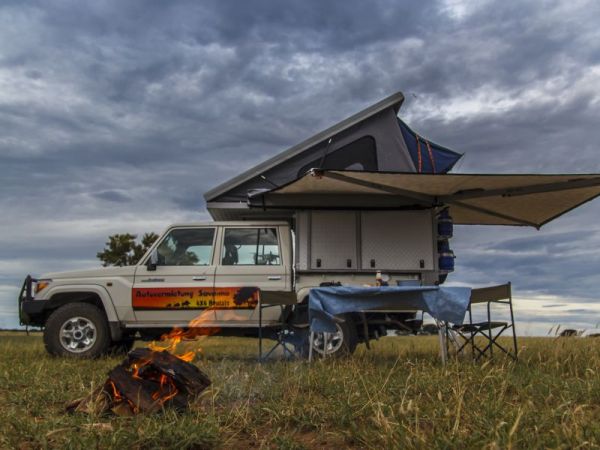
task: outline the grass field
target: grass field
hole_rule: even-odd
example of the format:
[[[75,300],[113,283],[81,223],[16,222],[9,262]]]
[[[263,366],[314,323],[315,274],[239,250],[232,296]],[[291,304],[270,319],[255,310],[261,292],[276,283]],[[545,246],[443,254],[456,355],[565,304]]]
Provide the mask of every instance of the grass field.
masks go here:
[[[439,364],[436,337],[389,337],[374,343],[374,349],[368,352],[361,348],[351,359],[318,361],[313,363],[274,361],[260,365],[256,363],[256,340],[213,337],[189,345],[202,346],[204,356],[195,361],[213,380],[213,387],[183,415],[168,411],[156,415],[127,418],[64,414],[65,402],[84,395],[101,382],[120,358],[85,361],[54,359],[46,355],[40,336],[5,333],[0,335],[0,447],[5,448],[283,448],[532,448],[587,448],[600,447],[600,340],[569,338],[524,338],[520,340],[521,361],[516,364],[500,359],[492,363],[474,364],[468,361],[452,361],[445,368]]]

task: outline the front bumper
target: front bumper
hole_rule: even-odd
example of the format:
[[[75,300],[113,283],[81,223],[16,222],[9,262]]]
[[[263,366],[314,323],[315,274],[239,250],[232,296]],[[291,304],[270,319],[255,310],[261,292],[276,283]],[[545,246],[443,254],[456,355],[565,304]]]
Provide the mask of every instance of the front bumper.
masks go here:
[[[34,300],[33,291],[33,283],[37,282],[37,280],[28,275],[25,279],[18,298],[18,306],[20,325],[43,325],[43,318],[48,300]]]

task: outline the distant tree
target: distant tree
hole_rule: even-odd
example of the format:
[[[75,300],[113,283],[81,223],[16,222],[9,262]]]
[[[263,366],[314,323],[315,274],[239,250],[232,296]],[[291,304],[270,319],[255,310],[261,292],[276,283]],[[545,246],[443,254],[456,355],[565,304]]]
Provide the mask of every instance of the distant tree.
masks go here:
[[[151,232],[143,235],[140,243],[136,243],[137,236],[129,233],[111,235],[105,245],[105,249],[101,252],[97,253],[97,258],[101,260],[104,267],[111,266],[124,266],[136,264],[158,238],[157,234]]]

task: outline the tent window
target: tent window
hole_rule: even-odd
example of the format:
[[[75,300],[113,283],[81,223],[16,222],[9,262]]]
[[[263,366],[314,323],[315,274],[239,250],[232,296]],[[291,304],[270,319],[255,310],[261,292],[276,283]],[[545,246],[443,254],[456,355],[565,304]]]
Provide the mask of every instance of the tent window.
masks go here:
[[[327,154],[322,162],[323,157],[322,152],[318,158],[303,166],[298,172],[297,177],[300,178],[309,170],[313,168],[320,168],[330,170],[353,170],[374,171],[378,170],[376,146],[375,139],[371,136],[364,136],[338,149]]]

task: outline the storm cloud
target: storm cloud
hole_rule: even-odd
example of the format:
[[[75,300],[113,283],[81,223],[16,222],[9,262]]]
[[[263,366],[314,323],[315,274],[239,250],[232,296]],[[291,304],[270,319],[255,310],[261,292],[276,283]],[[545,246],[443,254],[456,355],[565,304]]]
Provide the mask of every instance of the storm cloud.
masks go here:
[[[234,1],[93,1],[34,1],[3,1],[0,11],[0,327],[16,325],[15,299],[21,279],[27,274],[99,265],[95,258],[110,233],[159,231],[171,222],[208,219],[202,197],[204,191],[399,89],[407,98],[400,114],[418,133],[466,155],[455,171],[490,173],[599,173],[600,111],[600,3],[591,1],[548,1],[502,2],[457,0],[409,2],[373,1],[238,2]],[[551,316],[557,308],[541,308],[546,304],[578,303],[571,313],[583,317],[581,303],[594,307],[600,262],[599,202],[592,202],[537,231],[519,228],[491,227],[458,228],[454,242],[458,271],[449,278],[455,284],[480,285],[511,280],[518,295],[529,300],[523,319],[564,322],[569,309]]]

